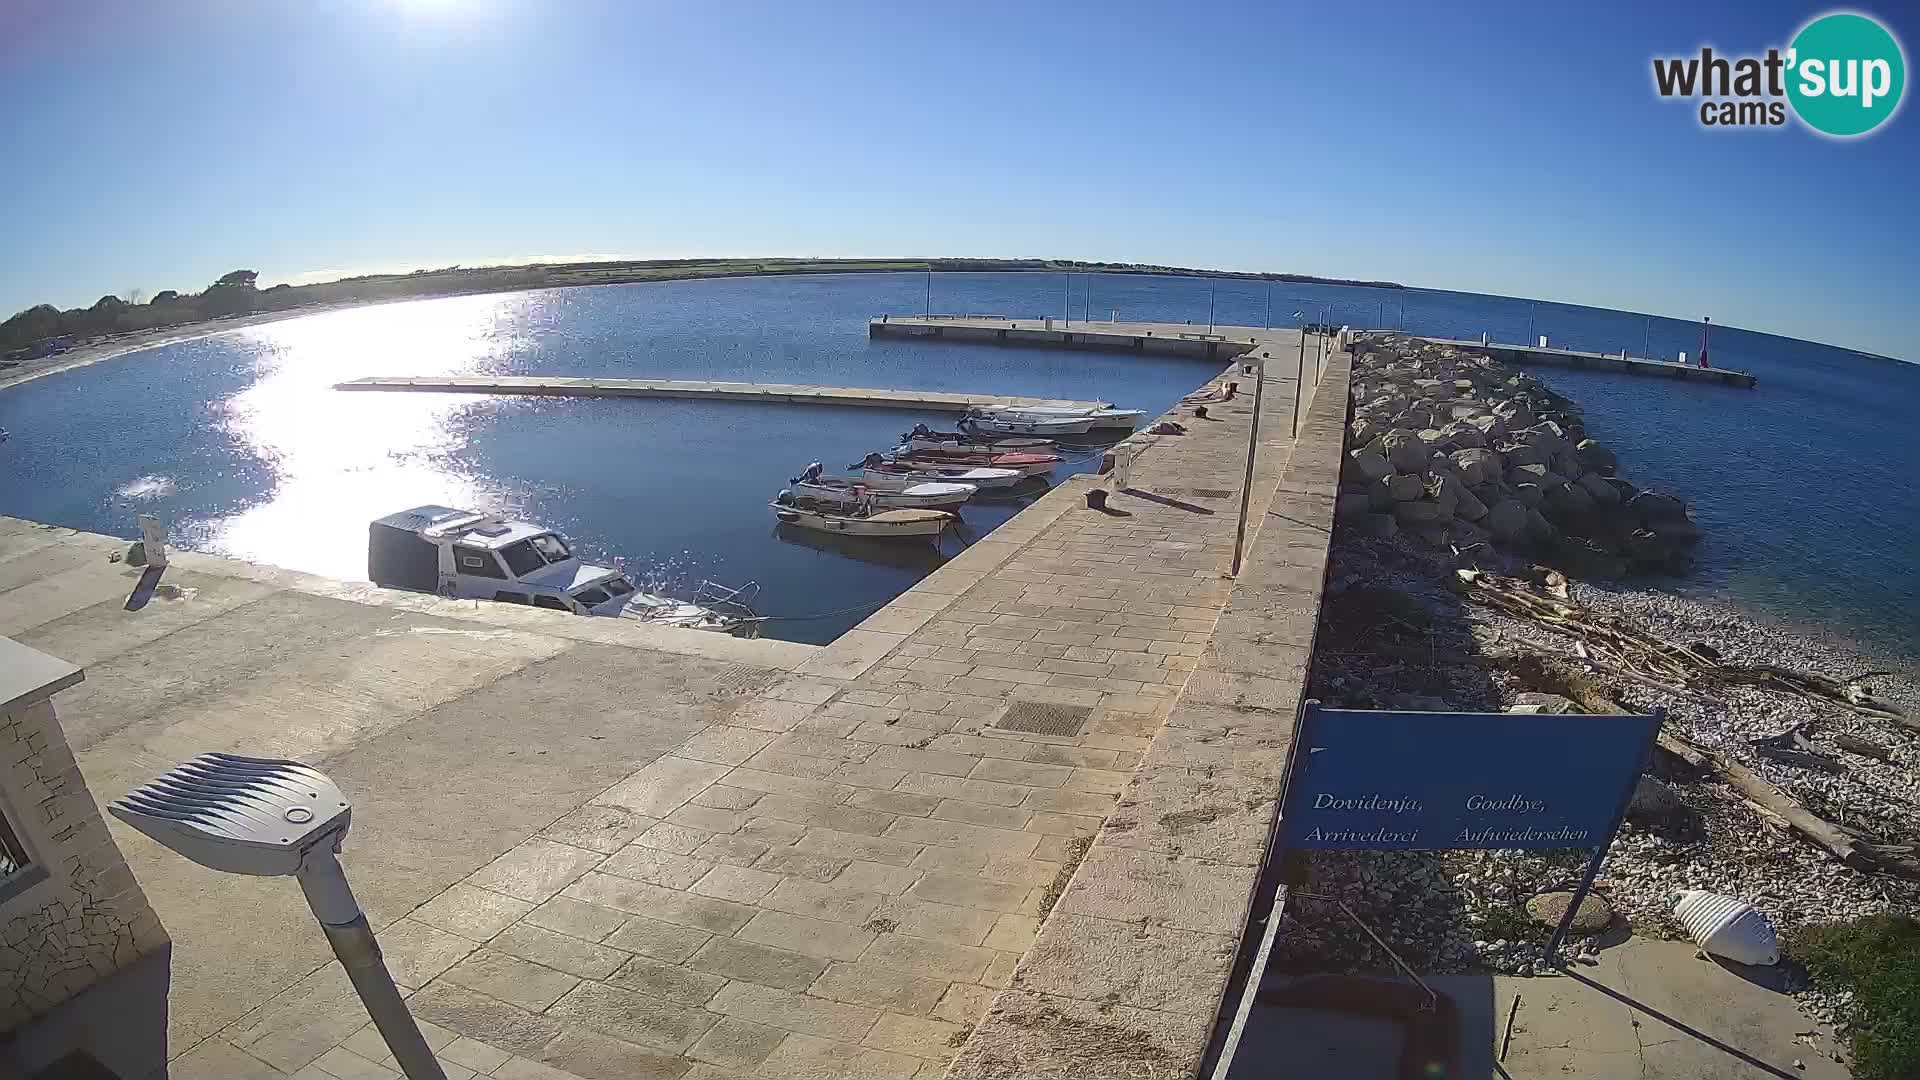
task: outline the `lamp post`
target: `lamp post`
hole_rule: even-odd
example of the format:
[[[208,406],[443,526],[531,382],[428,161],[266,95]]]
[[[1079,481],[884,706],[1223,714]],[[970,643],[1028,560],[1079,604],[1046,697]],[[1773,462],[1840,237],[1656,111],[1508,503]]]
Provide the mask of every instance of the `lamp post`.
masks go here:
[[[1299,331],[1299,345],[1296,364],[1296,381],[1292,404],[1292,436],[1297,439],[1300,400],[1303,383],[1305,333],[1303,312],[1297,310],[1294,314]]]
[[[418,1028],[384,964],[380,948],[336,857],[350,824],[350,806],[338,787],[325,775],[297,762],[209,752],[181,765],[109,805],[111,814],[178,854],[210,869],[251,876],[295,876],[334,953],[408,1080],[445,1080],[444,1073]]]
[[[1263,350],[1254,360],[1256,382],[1247,453],[1246,466],[1230,575],[1236,577],[1241,569],[1244,547],[1244,541],[1249,515],[1251,485],[1254,475],[1259,434],[1267,353]]]

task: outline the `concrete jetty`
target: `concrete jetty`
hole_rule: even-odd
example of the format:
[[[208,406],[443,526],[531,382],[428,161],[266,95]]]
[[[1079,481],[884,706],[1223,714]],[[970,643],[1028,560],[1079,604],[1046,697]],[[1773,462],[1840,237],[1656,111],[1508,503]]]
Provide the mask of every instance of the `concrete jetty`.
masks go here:
[[[739,382],[535,376],[439,376],[435,377],[366,377],[336,384],[334,389],[358,391],[402,391],[544,396],[666,398],[794,404],[816,404],[929,411],[964,412],[975,406],[1063,406],[1092,409],[1105,406],[1103,402],[934,391]]]
[[[1750,373],[1732,369],[1698,367],[1669,361],[1546,346],[1448,339],[1419,335],[1422,339],[1441,345],[1485,353],[1502,362],[1522,366],[1551,366],[1614,372],[1752,388],[1757,387],[1757,377]]]
[[[869,321],[869,337],[923,337],[1004,344],[1146,352],[1213,359],[1231,356],[1284,330],[1237,325],[1148,322],[1074,321],[1051,319],[1013,319],[983,316],[887,316]],[[1758,379],[1750,373],[1731,369],[1701,368],[1666,361],[1552,347],[1438,338],[1422,335],[1423,339],[1465,350],[1481,351],[1507,363],[1605,371],[1754,388]],[[1369,333],[1401,333],[1375,330]]]
[[[1133,321],[1073,321],[1050,319],[1014,319],[986,316],[886,316],[869,321],[869,337],[926,337],[1005,344],[1134,351],[1220,360],[1239,354],[1258,341],[1284,336],[1290,341],[1298,340],[1296,331],[1245,326]]]
[[[331,774],[356,803],[344,857],[394,972],[452,1076],[575,1078],[710,1074],[990,1077],[1016,1059],[1033,1075],[1191,1075],[1200,1065],[1230,981],[1272,821],[1320,603],[1347,399],[1346,357],[1337,354],[1306,378],[1267,376],[1245,567],[1227,578],[1253,405],[1240,364],[1213,369],[1242,393],[1176,414],[1187,434],[1133,437],[1130,485],[1089,508],[1096,476],[1074,476],[827,647],[756,641],[391,591],[191,553],[176,553],[144,606],[128,609],[141,573],[114,559],[127,541],[0,518],[0,632],[86,669],[86,680],[54,699],[94,799],[106,802],[179,760],[210,749],[305,759]],[[393,1065],[290,882],[212,874],[108,821],[174,944],[166,1015],[174,1077],[387,1076]],[[1114,968],[1116,955],[1169,971],[1172,983]],[[1259,347],[1294,353],[1290,331]],[[1076,1038],[1090,1024],[1114,1037]]]

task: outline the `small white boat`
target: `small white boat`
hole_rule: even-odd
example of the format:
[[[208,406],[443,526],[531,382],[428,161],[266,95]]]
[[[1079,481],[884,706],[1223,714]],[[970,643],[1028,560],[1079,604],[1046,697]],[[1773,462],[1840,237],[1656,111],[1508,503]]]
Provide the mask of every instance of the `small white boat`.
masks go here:
[[[780,499],[768,504],[782,523],[838,535],[893,539],[937,537],[954,518],[945,511],[921,509],[889,509],[863,513],[799,498],[783,491]]]
[[[962,427],[990,435],[1036,436],[1050,438],[1086,434],[1094,425],[1093,419],[1085,416],[1034,416],[991,411],[985,407],[973,407],[960,423]]]
[[[912,484],[923,483],[953,483],[970,485],[981,490],[1011,487],[1026,478],[1026,474],[1017,469],[988,467],[947,466],[874,460],[875,455],[862,465],[862,475],[877,485],[889,481]]]
[[[1114,408],[1110,407],[1092,408],[1073,406],[1037,406],[976,406],[969,414],[970,418],[977,413],[994,420],[1011,420],[1088,419],[1091,429],[1117,428],[1131,430],[1145,417],[1144,410]]]
[[[624,618],[684,628],[735,633],[755,632],[759,624],[746,603],[756,585],[731,590],[703,581],[694,604],[640,589],[618,570],[581,562],[558,534],[535,524],[429,504],[372,521],[369,531],[368,576],[376,585],[466,599],[484,599],[586,615]]]
[[[1054,440],[1043,438],[1000,437],[962,430],[935,430],[923,423],[915,425],[912,431],[901,433],[903,444],[913,449],[987,449],[995,451],[1031,451],[1040,452],[1051,450],[1055,445]]]
[[[855,506],[866,504],[879,509],[933,509],[958,506],[972,497],[979,490],[974,484],[937,482],[911,483],[890,477],[884,484],[861,478],[823,475],[823,464],[816,462],[790,481],[793,496],[832,505]]]

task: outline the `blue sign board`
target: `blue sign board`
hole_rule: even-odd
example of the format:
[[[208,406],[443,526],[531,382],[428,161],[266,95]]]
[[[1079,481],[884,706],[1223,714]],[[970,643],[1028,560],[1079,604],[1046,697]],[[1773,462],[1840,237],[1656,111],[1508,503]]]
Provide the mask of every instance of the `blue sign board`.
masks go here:
[[[1663,717],[1657,715],[1442,713],[1330,710],[1309,705],[1304,713],[1296,749],[1296,767],[1286,795],[1283,817],[1286,847],[1301,849],[1601,848],[1608,844],[1637,782]]]

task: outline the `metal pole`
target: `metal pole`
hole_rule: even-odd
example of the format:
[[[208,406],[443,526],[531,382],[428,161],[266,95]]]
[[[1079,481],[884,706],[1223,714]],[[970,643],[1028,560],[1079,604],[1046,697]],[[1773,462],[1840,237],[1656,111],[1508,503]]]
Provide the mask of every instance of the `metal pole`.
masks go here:
[[[1267,355],[1264,350],[1257,361],[1255,390],[1247,453],[1247,460],[1230,576],[1237,577],[1242,565],[1245,535],[1249,513],[1250,495],[1255,469],[1264,385],[1264,372]]]
[[[930,269],[926,276],[926,290],[925,313],[930,316],[931,314],[931,283],[932,277]]]
[[[1063,313],[1064,321],[1069,327],[1071,322],[1070,299],[1071,273],[1068,272],[1063,283]]]
[[[1643,335],[1643,352],[1642,356],[1645,358],[1651,358],[1650,343],[1650,338],[1651,318],[1647,317],[1645,324],[1645,329]]]
[[[1305,341],[1304,320],[1301,324],[1296,366],[1296,382],[1292,407],[1292,436],[1297,439],[1298,433],[1298,425],[1304,358],[1304,345]]]
[[[331,851],[310,852],[296,875],[309,904],[373,1022],[409,1080],[445,1080],[445,1076],[388,972],[374,935]]]
[[[1526,344],[1531,347],[1538,339],[1536,334],[1535,319],[1537,304],[1530,301],[1529,314],[1529,332]]]
[[[1266,312],[1264,322],[1264,327],[1271,330],[1272,304],[1272,283],[1270,279],[1266,286]]]
[[[1209,333],[1214,332],[1215,318],[1215,297],[1218,286],[1210,285],[1209,310]]]

